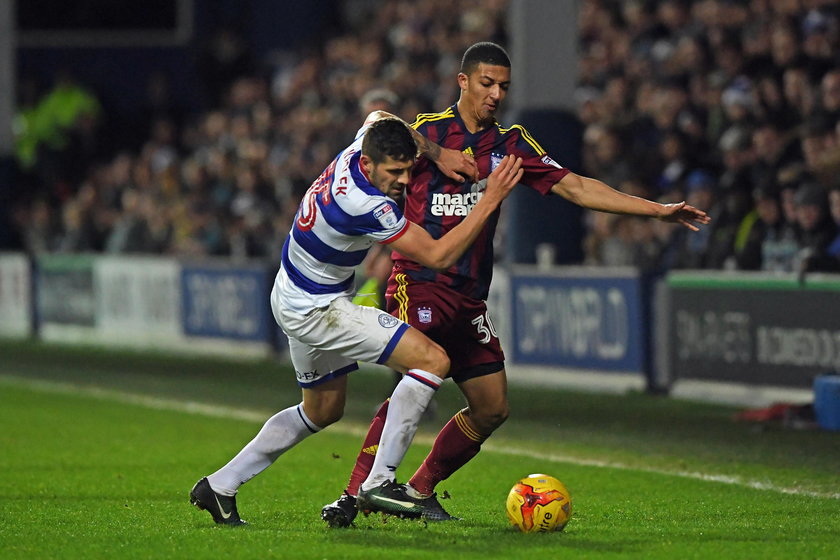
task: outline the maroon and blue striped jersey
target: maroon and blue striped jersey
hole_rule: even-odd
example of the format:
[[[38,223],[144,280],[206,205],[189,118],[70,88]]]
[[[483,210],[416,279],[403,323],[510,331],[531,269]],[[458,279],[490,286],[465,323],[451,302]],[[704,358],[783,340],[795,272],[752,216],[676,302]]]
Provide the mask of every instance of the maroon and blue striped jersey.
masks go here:
[[[475,158],[480,178],[486,178],[507,154],[522,157],[523,176],[521,183],[547,195],[552,187],[570,171],[556,163],[521,125],[503,128],[497,123],[474,134],[467,129],[455,105],[440,113],[420,114],[411,126],[431,141],[445,148],[456,149]],[[468,180],[463,183],[456,182],[439,171],[434,162],[422,157],[413,168],[411,181],[405,193],[405,217],[426,229],[437,240],[461,222],[481,197],[481,187]],[[425,267],[396,252],[392,254],[396,271],[403,272],[416,281],[440,282],[470,297],[483,300],[487,297],[493,269],[493,239],[499,215],[498,209],[489,219],[473,244],[453,266],[442,273]]]

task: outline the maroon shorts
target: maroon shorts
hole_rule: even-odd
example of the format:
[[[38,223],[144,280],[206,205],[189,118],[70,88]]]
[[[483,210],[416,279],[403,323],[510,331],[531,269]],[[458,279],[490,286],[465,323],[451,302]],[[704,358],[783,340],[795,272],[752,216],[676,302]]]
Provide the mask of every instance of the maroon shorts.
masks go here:
[[[444,285],[432,282],[416,282],[403,273],[394,273],[389,279],[386,295],[387,311],[422,332],[445,349],[451,361],[450,377],[457,382],[501,371],[504,367],[504,354],[484,301],[471,298],[459,293]]]

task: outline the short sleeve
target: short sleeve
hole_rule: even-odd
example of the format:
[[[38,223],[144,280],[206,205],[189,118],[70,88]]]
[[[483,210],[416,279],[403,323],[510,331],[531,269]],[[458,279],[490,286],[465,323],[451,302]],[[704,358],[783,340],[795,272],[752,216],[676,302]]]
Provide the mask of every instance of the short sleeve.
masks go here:
[[[521,183],[526,185],[544,195],[549,194],[553,185],[563,179],[571,171],[554,160],[521,125],[515,125],[509,130],[512,134],[511,143],[508,147],[508,152],[522,158],[523,162],[522,166],[524,171]]]

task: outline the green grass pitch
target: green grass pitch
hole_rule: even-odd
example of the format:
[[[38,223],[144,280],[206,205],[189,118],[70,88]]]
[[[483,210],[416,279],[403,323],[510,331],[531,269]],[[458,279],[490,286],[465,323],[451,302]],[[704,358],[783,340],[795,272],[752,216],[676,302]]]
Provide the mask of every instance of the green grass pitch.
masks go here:
[[[353,373],[346,419],[296,447],[239,491],[239,510],[250,526],[238,529],[216,528],[207,514],[189,506],[187,495],[194,481],[221,466],[253,436],[270,413],[297,402],[300,397],[289,370],[271,362],[248,362],[109,352],[0,341],[0,558],[262,558],[327,559],[424,558],[434,559],[543,558],[840,558],[840,433],[796,432],[733,422],[735,409],[635,394],[620,396],[511,388],[512,415],[479,456],[439,487],[451,497],[441,503],[464,521],[442,525],[362,515],[349,530],[328,530],[319,518],[320,507],[337,496],[346,481],[364,429],[378,400],[390,391],[390,375],[379,371]],[[572,492],[573,518],[563,533],[522,535],[507,525],[503,501],[514,481],[532,472],[546,472],[560,478]],[[462,403],[456,389],[448,382],[437,397],[440,413],[435,421],[424,424],[398,475],[404,481],[424,457],[434,433]]]

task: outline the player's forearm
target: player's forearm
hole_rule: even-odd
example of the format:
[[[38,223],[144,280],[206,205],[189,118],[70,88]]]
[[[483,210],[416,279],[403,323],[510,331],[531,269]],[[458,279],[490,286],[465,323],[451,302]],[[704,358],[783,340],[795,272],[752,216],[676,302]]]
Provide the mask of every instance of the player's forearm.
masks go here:
[[[487,221],[498,207],[500,202],[490,197],[482,197],[469,213],[464,220],[438,240],[430,257],[433,262],[429,267],[440,270],[445,270],[452,266],[462,257],[464,253],[474,242],[483,229]]]
[[[378,110],[371,113],[366,120],[365,123],[373,122],[380,119],[387,118],[393,118],[401,121],[408,127],[416,144],[419,156],[424,156],[433,161],[437,161],[441,153],[442,148],[437,144],[429,140],[419,132],[413,128],[399,117],[385,111]]]
[[[661,216],[663,205],[649,200],[617,191],[599,180],[570,173],[559,183],[552,190],[580,206],[594,210],[618,214],[624,214],[653,217]]]
[[[418,154],[427,158],[432,161],[437,161],[441,153],[441,146],[431,141],[414,129],[409,127],[418,149]]]

